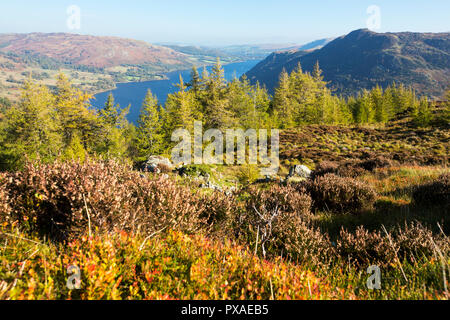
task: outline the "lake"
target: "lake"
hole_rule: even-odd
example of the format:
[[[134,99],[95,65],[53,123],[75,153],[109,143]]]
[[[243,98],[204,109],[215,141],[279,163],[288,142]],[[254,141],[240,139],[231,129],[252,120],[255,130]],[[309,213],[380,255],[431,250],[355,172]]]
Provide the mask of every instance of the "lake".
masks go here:
[[[191,70],[184,70],[167,73],[168,80],[158,80],[142,82],[118,83],[116,89],[95,95],[95,100],[92,101],[92,105],[97,108],[102,108],[107,100],[109,93],[113,93],[116,102],[123,108],[131,104],[130,112],[126,118],[131,122],[136,123],[139,116],[140,109],[148,89],[157,97],[160,104],[164,104],[169,93],[177,92],[177,88],[173,85],[179,83],[179,75],[181,74],[185,83],[190,82],[190,74]],[[223,66],[226,80],[231,80],[235,77],[239,78],[246,72],[255,66],[260,61],[256,60],[251,60],[242,62],[228,64]],[[211,72],[212,66],[207,67],[208,72]],[[200,75],[204,68],[198,68]]]

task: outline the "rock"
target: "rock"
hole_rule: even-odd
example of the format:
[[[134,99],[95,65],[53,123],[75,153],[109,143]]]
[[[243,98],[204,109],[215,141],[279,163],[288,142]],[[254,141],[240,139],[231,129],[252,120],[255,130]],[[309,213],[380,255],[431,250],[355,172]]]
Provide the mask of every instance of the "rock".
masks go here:
[[[303,178],[309,178],[311,175],[312,171],[307,167],[303,165],[295,165],[291,167],[290,170],[288,177],[295,177],[295,176]]]
[[[228,197],[234,196],[232,195],[238,190],[234,187],[231,187],[229,188],[226,190],[225,190],[224,194]]]
[[[274,181],[274,179],[270,176],[266,175],[268,176],[264,176],[266,177],[262,179],[258,179],[254,182],[257,183],[269,183]]]
[[[219,186],[214,184],[210,181],[209,181],[206,183],[201,185],[200,188],[216,190],[219,191],[223,191],[222,187]]]
[[[159,168],[158,169],[158,165],[154,164],[146,164],[148,163],[144,164],[143,171],[146,171],[152,173],[159,173],[161,172]]]
[[[148,160],[147,159],[147,164],[155,164],[157,165],[162,164],[172,169],[174,167],[171,161],[167,158],[160,156],[150,156]]]
[[[162,165],[163,165],[170,169],[173,169],[173,165],[170,160],[164,157],[160,156],[150,156],[148,160],[143,164],[142,170],[144,171],[148,171],[154,173],[161,173],[161,169],[157,166]]]

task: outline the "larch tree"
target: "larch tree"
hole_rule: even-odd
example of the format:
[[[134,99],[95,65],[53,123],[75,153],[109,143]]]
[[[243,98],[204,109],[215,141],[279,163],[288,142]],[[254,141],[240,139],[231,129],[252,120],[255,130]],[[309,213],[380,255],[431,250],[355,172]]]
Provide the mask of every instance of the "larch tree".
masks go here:
[[[152,94],[151,90],[148,90],[142,105],[138,121],[138,126],[136,134],[136,144],[139,158],[143,160],[147,159],[151,155],[161,153],[162,141],[162,135],[161,110],[156,97]]]

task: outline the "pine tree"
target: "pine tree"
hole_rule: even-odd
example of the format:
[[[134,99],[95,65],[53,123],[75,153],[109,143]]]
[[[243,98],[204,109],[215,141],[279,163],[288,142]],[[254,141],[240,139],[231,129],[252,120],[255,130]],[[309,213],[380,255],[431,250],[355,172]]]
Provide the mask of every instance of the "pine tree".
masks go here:
[[[218,57],[215,65],[212,69],[212,72],[207,79],[207,83],[205,92],[205,96],[202,102],[203,104],[203,110],[204,120],[206,128],[224,129],[229,127],[232,122],[232,111],[229,110],[229,104],[226,95],[226,83],[224,75],[224,71],[221,65],[219,57]]]
[[[427,98],[423,97],[419,102],[415,104],[412,114],[413,120],[416,125],[420,127],[428,127],[432,119],[432,114],[431,110],[430,105]]]
[[[377,85],[376,87],[371,90],[371,97],[373,102],[374,112],[374,118],[375,122],[380,123],[386,123],[389,119],[390,115],[389,114],[389,102],[384,94],[384,93],[381,87]]]
[[[87,149],[90,140],[96,136],[101,125],[93,112],[89,108],[92,96],[73,87],[68,78],[61,72],[57,77],[57,84],[55,100],[55,105],[59,122],[59,128],[63,137],[66,146],[70,145],[72,137],[77,133],[81,140],[85,149]]]
[[[162,135],[161,114],[161,110],[156,97],[152,93],[150,89],[148,91],[142,105],[138,121],[138,124],[136,136],[136,140],[137,152],[140,158],[146,159],[151,155],[161,152],[162,142]]]
[[[120,108],[119,104],[115,105],[114,97],[112,93],[111,92],[108,96],[104,106],[100,111],[100,115],[108,125],[115,126],[117,123],[119,118],[120,112]]]
[[[29,80],[23,86],[19,103],[12,106],[7,110],[1,136],[2,140],[0,144],[0,158],[5,168],[15,169],[21,166],[26,155],[30,160],[38,158],[44,161],[50,161],[56,158],[63,145],[62,137],[58,129],[57,114],[54,107],[55,101],[54,97],[46,86],[36,84]]]
[[[72,138],[70,142],[66,147],[62,158],[65,160],[73,160],[84,161],[87,153],[80,138],[78,132],[74,133]]]
[[[321,81],[323,80],[322,71],[320,68],[319,63],[317,60],[312,73],[313,78],[317,81]]]
[[[355,107],[355,117],[356,123],[363,124],[373,123],[375,114],[373,101],[371,97],[369,92],[367,90],[363,90],[361,94],[359,96],[356,102]]]
[[[164,132],[165,140],[169,141],[174,130],[179,129],[186,129],[191,132],[193,131],[194,117],[196,103],[194,94],[187,90],[182,77],[180,74],[180,83],[176,85],[178,88],[178,92],[168,95],[164,109],[162,113],[163,130]]]
[[[442,117],[443,121],[448,125],[450,124],[450,89],[446,91],[445,98],[446,100],[444,104],[444,109]]]
[[[201,79],[197,69],[194,65],[191,72],[191,80],[188,85],[188,87],[195,93],[193,94],[198,94],[201,89],[202,85],[202,79]]]
[[[294,112],[290,92],[290,78],[288,73],[283,69],[279,77],[279,82],[278,86],[275,90],[273,101],[273,115],[276,122],[280,128],[291,128],[295,125],[294,116]]]

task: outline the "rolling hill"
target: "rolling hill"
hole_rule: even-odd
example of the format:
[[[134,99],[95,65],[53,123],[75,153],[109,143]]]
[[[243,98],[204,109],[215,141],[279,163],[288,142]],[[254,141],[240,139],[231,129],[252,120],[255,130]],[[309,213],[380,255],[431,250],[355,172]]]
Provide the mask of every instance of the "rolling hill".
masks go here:
[[[188,69],[195,65],[210,64],[216,56],[201,56],[180,52],[167,47],[150,44],[143,41],[114,37],[106,37],[61,33],[31,33],[29,34],[0,34],[0,96],[16,99],[18,95],[18,90],[25,79],[31,75],[34,79],[40,80],[50,86],[55,85],[55,75],[61,71],[69,75],[75,84],[87,91],[93,93],[114,89],[116,83],[153,80],[165,78],[164,74],[170,71]]]
[[[33,33],[29,34],[4,34],[0,35],[0,52],[19,54],[31,54],[48,57],[56,60],[77,65],[82,65],[100,68],[104,68],[127,64],[152,64],[175,65],[184,64],[189,61],[187,56],[169,48],[153,45],[142,41],[113,37],[103,37],[63,33]]]
[[[437,99],[450,85],[450,33],[413,33],[409,32],[395,33],[375,33],[363,28],[331,41],[322,48],[311,52],[299,50],[293,50],[273,53],[245,74],[251,81],[263,83],[272,93],[278,82],[278,77],[284,67],[290,73],[300,62],[304,71],[311,71],[317,61],[320,65],[325,79],[330,82],[330,86],[339,94],[349,95],[354,94],[363,88],[371,88],[377,84],[384,87],[394,82],[410,85],[421,94],[426,94]]]

